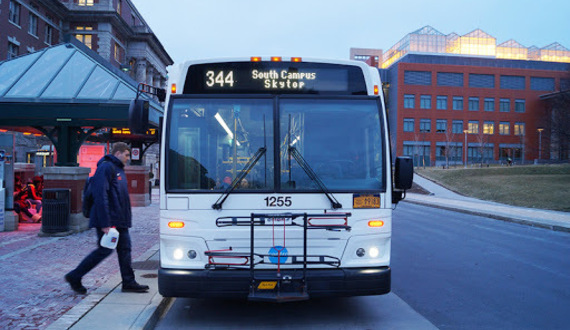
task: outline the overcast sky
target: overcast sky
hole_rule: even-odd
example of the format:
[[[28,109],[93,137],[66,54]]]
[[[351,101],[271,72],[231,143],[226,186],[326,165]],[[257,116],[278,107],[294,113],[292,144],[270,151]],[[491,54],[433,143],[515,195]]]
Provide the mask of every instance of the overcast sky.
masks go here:
[[[511,38],[528,47],[534,45],[541,47],[557,42],[570,49],[570,0],[544,0],[540,1],[518,0],[391,0],[200,0],[132,0],[139,11],[176,63],[190,59],[247,56],[294,56],[341,59],[348,59],[350,47],[388,49],[408,33],[428,25],[445,34],[455,32],[462,35],[479,28],[496,38],[499,44]]]

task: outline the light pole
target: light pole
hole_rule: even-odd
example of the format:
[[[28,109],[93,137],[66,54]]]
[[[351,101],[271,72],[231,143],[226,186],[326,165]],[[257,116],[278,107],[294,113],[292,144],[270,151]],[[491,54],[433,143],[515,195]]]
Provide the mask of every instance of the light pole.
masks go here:
[[[539,134],[539,154],[538,158],[540,161],[541,157],[541,151],[542,147],[541,138],[542,130],[543,132],[544,128],[538,128],[537,130]]]
[[[464,168],[467,168],[467,158],[468,160],[467,153],[467,133],[469,132],[468,130],[464,130],[463,132],[465,136],[465,142],[464,147],[465,153],[464,151],[465,157]]]

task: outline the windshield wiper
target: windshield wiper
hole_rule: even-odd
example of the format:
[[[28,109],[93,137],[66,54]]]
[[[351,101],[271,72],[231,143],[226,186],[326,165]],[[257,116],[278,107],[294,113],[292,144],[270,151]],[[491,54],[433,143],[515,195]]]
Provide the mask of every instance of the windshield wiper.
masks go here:
[[[338,209],[342,208],[342,204],[338,202],[331,192],[328,190],[322,181],[294,146],[290,146],[288,150],[290,155],[292,155],[300,166],[305,172],[311,180],[313,180],[330,201],[333,209]]]
[[[221,209],[224,202],[231,193],[237,186],[247,175],[259,160],[266,152],[266,147],[262,147],[258,149],[258,150],[239,173],[239,175],[234,179],[232,183],[212,206],[213,209],[217,210]]]

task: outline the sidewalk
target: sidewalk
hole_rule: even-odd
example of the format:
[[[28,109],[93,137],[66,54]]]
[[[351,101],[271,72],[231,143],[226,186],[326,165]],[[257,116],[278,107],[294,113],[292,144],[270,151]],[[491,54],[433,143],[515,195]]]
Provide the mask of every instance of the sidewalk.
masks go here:
[[[133,244],[132,250],[133,264],[137,280],[151,286],[150,292],[145,294],[124,293],[120,292],[120,278],[117,258],[115,253],[104,261],[83,278],[83,285],[89,289],[87,295],[75,294],[62,277],[72,269],[91,251],[96,247],[96,235],[94,229],[64,237],[39,237],[40,224],[20,224],[19,231],[7,232],[0,232],[0,316],[0,329],[45,329],[49,327],[56,329],[66,329],[81,319],[83,315],[111,297],[118,296],[125,300],[139,304],[145,303],[150,306],[156,303],[157,295],[162,300],[156,289],[156,272],[158,268],[158,259],[159,225],[158,190],[153,190],[152,202],[151,206],[133,208],[133,227],[130,231]],[[99,319],[98,328],[107,328],[120,329],[116,324],[105,326],[106,320],[112,320],[110,314],[133,315],[144,318],[143,312],[136,314],[123,305]],[[153,313],[156,308],[152,307]]]
[[[430,195],[412,194],[407,194],[405,201],[413,203],[425,205],[483,216],[506,221],[513,222],[558,231],[570,232],[570,213],[520,207],[513,206],[462,196],[439,185],[416,174],[414,177],[414,182],[432,193]]]

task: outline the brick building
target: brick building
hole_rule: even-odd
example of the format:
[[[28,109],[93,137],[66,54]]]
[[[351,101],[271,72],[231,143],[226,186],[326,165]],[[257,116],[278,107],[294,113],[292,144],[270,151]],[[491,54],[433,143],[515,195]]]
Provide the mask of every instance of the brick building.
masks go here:
[[[553,128],[553,111],[569,111],[568,106],[564,109],[555,109],[540,96],[570,89],[570,51],[557,43],[542,48],[532,47],[527,48],[512,40],[499,44],[494,37],[480,30],[461,36],[454,33],[447,35],[427,26],[407,35],[399,42],[383,54],[381,74],[383,79],[392,137],[393,149],[397,155],[408,155],[413,157],[416,165],[437,166],[456,164],[490,163],[505,162],[510,158],[516,162],[527,162],[540,158],[544,160],[568,160],[568,138],[560,138]]]

